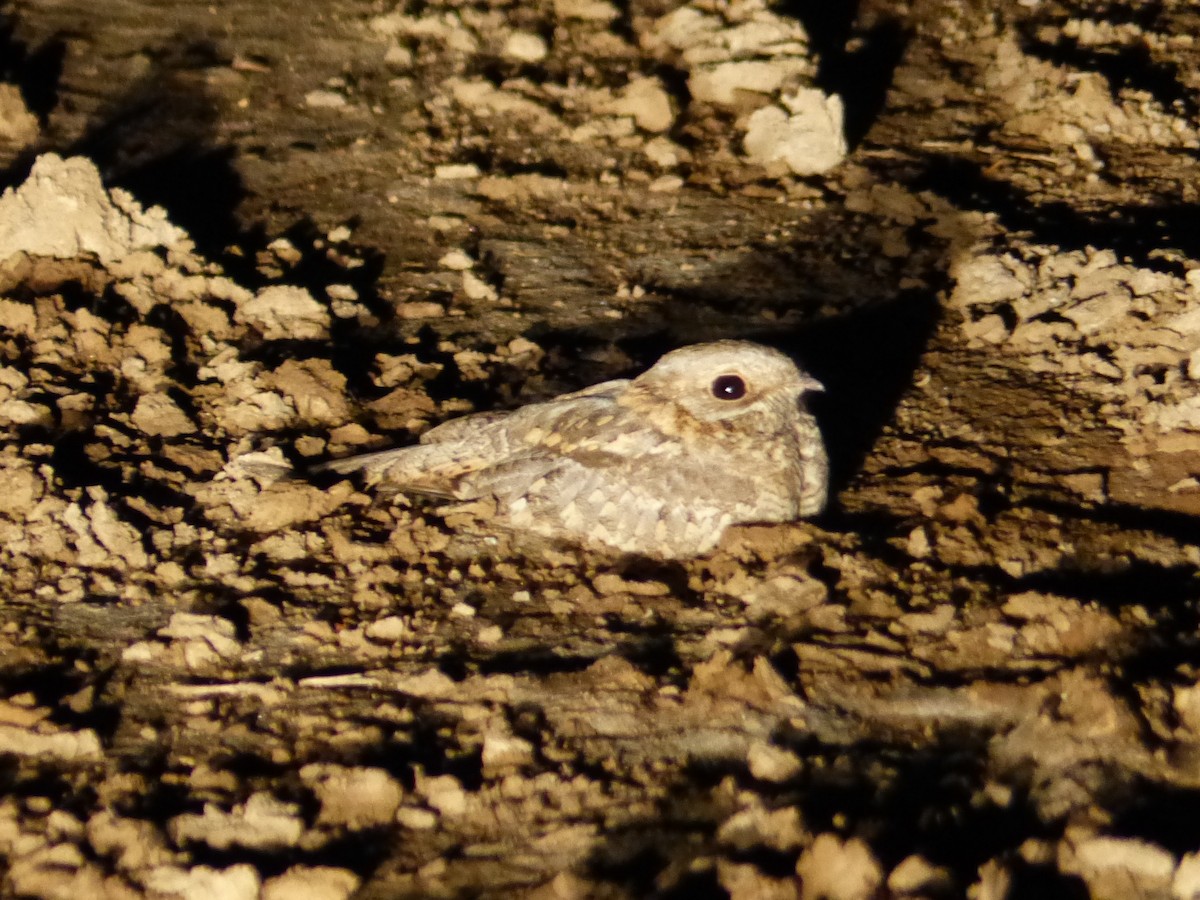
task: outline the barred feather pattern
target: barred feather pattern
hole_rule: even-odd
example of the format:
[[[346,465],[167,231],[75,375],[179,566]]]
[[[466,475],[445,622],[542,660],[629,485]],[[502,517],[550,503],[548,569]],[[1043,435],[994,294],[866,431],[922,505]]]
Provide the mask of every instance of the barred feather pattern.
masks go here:
[[[663,558],[691,557],[710,551],[730,524],[783,522],[818,514],[827,503],[828,461],[818,424],[805,405],[805,395],[822,387],[787,356],[771,348],[744,341],[721,341],[685,347],[669,353],[636,379],[608,382],[505,413],[485,413],[449,421],[425,434],[418,445],[336,460],[317,468],[338,473],[361,472],[369,486],[460,501],[494,499],[498,525],[580,545]]]

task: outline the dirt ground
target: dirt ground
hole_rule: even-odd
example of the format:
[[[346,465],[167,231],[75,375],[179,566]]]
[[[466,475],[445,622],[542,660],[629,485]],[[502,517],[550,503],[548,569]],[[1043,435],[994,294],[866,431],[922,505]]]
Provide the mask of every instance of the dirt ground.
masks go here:
[[[0,693],[0,897],[264,900],[427,897],[776,898],[1200,898],[1200,107],[1200,9],[1187,0],[935,0],[818,4],[733,0],[505,0],[146,1],[0,0]],[[472,410],[501,409],[640,370],[672,346],[722,337],[759,339],[795,355],[828,386],[816,409],[834,461],[834,506],[814,522],[732,529],[714,554],[684,563],[528,548],[481,520],[363,492],[352,482],[265,479],[262,462],[297,464],[410,441],[433,424]]]

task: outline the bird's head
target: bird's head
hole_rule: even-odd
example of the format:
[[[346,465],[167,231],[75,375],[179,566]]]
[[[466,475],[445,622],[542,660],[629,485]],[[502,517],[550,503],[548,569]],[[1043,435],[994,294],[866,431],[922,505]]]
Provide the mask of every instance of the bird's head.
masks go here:
[[[664,355],[655,365],[633,381],[631,389],[676,404],[700,422],[730,423],[748,416],[770,420],[793,417],[805,394],[824,389],[820,382],[800,369],[791,359],[777,350],[750,342],[729,340],[687,346]]]

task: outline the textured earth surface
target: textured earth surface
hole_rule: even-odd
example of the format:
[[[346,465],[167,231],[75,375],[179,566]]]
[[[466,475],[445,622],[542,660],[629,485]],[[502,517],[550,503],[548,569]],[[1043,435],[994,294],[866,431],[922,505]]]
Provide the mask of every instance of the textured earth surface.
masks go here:
[[[0,1],[0,727],[0,896],[49,898],[756,897],[1200,897],[1200,238],[1200,13],[1190,1],[931,0],[810,5],[720,0],[477,2],[180,2]],[[793,354],[828,387],[816,406],[834,467],[832,509],[811,523],[733,528],[712,554],[682,562],[528,547],[498,536],[479,515],[360,492],[351,481],[266,480],[263,463],[301,464],[407,442],[453,415],[515,406],[639,371],[672,346],[724,338],[751,338]]]

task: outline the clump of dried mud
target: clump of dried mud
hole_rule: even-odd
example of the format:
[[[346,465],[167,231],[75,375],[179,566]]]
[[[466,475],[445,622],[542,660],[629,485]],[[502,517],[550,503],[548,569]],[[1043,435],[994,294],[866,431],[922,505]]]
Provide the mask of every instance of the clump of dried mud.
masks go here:
[[[161,81],[204,106],[129,101],[150,123],[207,121],[243,187],[240,233],[204,237],[192,201],[163,212],[125,115],[106,132],[96,98],[147,72],[158,14],[210,34],[204,9],[113,3],[111,22],[63,44],[56,107],[30,86],[39,54],[23,49],[0,85],[0,158],[12,174],[0,208],[0,799],[3,895],[184,898],[705,896],[807,898],[1200,895],[1200,834],[1193,825],[1200,743],[1196,507],[1200,491],[1200,249],[1189,236],[1200,119],[1189,97],[1197,54],[1188,10],[1034,4],[864,6],[859,23],[791,17],[761,2],[615,5],[564,0],[536,5],[338,6],[342,15],[288,23],[299,66],[276,57],[278,20],[251,17]],[[269,472],[406,439],[455,414],[523,402],[634,370],[672,342],[750,336],[798,351],[831,390],[820,412],[838,470],[836,508],[816,523],[734,529],[710,557],[673,564],[516,545],[476,518]],[[63,33],[62,9],[15,2],[9,13],[29,47]],[[108,54],[112,75],[95,76],[83,61]]]

